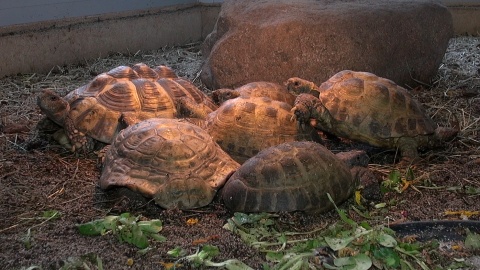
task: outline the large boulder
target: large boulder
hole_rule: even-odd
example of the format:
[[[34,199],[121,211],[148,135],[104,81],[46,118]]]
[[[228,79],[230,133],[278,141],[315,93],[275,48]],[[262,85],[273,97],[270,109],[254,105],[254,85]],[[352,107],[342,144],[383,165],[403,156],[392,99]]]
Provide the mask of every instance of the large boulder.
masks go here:
[[[268,81],[282,83],[287,79],[294,76],[301,77],[319,84],[341,70],[367,71],[391,79],[401,85],[415,86],[420,82],[429,82],[436,73],[453,32],[452,17],[446,7],[434,0],[265,0],[261,1],[249,0],[228,0],[223,3],[214,31],[206,39],[202,50],[205,60],[201,75],[202,81],[211,89],[239,86],[254,81]]]

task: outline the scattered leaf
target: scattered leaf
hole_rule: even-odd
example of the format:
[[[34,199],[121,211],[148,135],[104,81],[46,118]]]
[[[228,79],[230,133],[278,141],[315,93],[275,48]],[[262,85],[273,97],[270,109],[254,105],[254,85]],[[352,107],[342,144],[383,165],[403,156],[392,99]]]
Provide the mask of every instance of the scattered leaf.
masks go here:
[[[215,239],[217,239],[220,237],[217,235],[212,235],[214,236],[209,236],[205,238],[203,238],[197,239],[192,241],[192,245],[198,245],[203,244]]]
[[[156,233],[160,232],[163,228],[162,222],[160,220],[156,219],[155,220],[145,221],[139,221],[137,224],[138,226],[142,231],[152,233]]]
[[[354,195],[356,204],[361,206],[362,205],[361,202],[362,199],[361,192],[362,191],[356,190]]]
[[[45,219],[47,219],[51,220],[59,218],[61,214],[59,211],[55,210],[47,210],[42,213],[42,217]]]
[[[393,247],[397,246],[397,242],[392,236],[385,233],[381,232],[377,237],[376,239],[379,244],[385,247]]]
[[[340,269],[361,270],[368,270],[372,266],[372,262],[370,258],[367,255],[363,254],[359,254],[351,257],[337,258],[334,261],[335,266],[339,267],[343,267]]]
[[[465,241],[465,247],[472,250],[480,250],[480,236],[479,234],[470,232],[470,230],[467,230],[467,235]]]
[[[373,251],[373,254],[375,258],[383,262],[387,268],[398,268],[400,265],[400,257],[396,252],[394,249],[386,247],[379,247]]]
[[[462,217],[470,218],[471,216],[478,215],[480,214],[480,211],[473,211],[462,210],[458,211],[445,211],[445,213],[444,213],[446,216],[451,215],[458,215]]]
[[[466,186],[465,187],[465,193],[469,195],[479,195],[480,193],[480,187]]]
[[[186,224],[191,226],[196,224],[200,221],[199,220],[198,218],[189,218],[186,222]]]
[[[25,234],[22,238],[21,236],[21,241],[23,242],[25,249],[29,250],[32,246],[32,238],[31,231],[30,227],[27,231],[26,236]]]
[[[382,202],[384,203],[379,203],[374,206],[376,209],[383,208],[387,207],[386,206],[386,203]]]
[[[173,249],[168,251],[167,254],[175,258],[181,257],[186,255],[187,253],[187,251],[180,247],[177,247]]]
[[[178,264],[171,262],[160,262],[165,269],[168,270],[172,269],[176,269],[176,267],[181,267],[182,265],[183,264]]]
[[[132,216],[128,213],[124,213],[118,216],[106,216],[105,218],[96,220],[82,224],[77,224],[77,228],[81,234],[89,236],[104,235],[111,232],[120,241],[132,244],[143,250],[149,246],[148,238],[158,241],[165,241],[165,238],[157,233],[162,230],[162,223],[159,219],[149,220],[145,220],[139,221],[140,217],[136,217]]]

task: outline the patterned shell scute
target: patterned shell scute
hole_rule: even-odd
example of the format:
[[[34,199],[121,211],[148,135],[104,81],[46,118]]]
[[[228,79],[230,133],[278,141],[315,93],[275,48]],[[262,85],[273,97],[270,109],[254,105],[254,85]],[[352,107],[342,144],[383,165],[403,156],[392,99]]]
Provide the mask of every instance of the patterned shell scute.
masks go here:
[[[130,79],[135,79],[140,78],[139,74],[132,68],[127,66],[119,66],[117,67],[116,67],[107,72],[106,74],[114,78],[127,79],[132,80]]]
[[[141,106],[142,111],[154,113],[159,112],[167,112],[169,116],[169,114],[175,112],[172,99],[173,95],[170,89],[164,88],[159,87],[158,83],[149,81],[147,80],[140,79],[134,80],[132,82],[137,90],[138,99]],[[158,118],[162,115],[158,114]],[[164,117],[170,118],[168,115]]]
[[[201,207],[210,203],[218,189],[223,186],[226,180],[240,165],[229,157],[211,138],[205,131],[197,126],[178,119],[164,119],[154,118],[136,124],[121,131],[108,151],[100,180],[100,186],[105,189],[114,186],[124,186],[139,192],[147,197],[153,197],[161,207],[187,209]]]
[[[290,111],[292,107],[286,103],[273,100],[263,97],[254,97],[250,98],[238,97],[225,102],[215,111],[207,116],[206,128],[217,143],[238,162],[242,162],[258,153],[259,151],[268,147],[290,141],[301,140],[311,140],[314,135],[313,129],[308,127],[304,130],[297,127],[297,123],[291,120],[292,114]]]
[[[141,110],[141,104],[137,94],[137,86],[132,82],[127,81],[123,82],[120,82],[108,85],[110,87],[105,87],[97,96],[98,102],[104,106],[110,109],[118,111],[136,111]]]
[[[344,122],[348,125],[354,127],[344,131],[344,133],[348,132],[349,137],[355,136],[356,134],[351,135],[358,130],[363,134],[369,134],[369,141],[377,137],[383,139],[406,136],[413,137],[420,135],[426,135],[434,133],[435,127],[433,121],[427,116],[420,103],[413,99],[406,89],[399,86],[392,81],[367,72],[355,72],[346,70],[338,73],[320,86],[320,99],[334,119],[340,122]]]
[[[139,63],[132,66],[133,71],[134,71],[137,73],[138,77],[152,80],[156,80],[160,78],[158,73],[156,71],[145,64],[143,63]]]
[[[176,99],[186,97],[192,100],[196,103],[206,105],[212,112],[218,108],[205,93],[201,91],[191,82],[182,78],[175,78],[173,79],[159,79],[157,82],[165,89],[169,89],[172,93],[173,97]]]
[[[355,181],[348,167],[332,153],[320,144],[313,142],[286,142],[263,150],[255,156],[249,159],[232,175],[222,191],[222,197],[225,204],[231,211],[252,212],[270,212],[293,211],[323,212],[334,208],[325,193],[330,194],[336,203],[341,203],[352,195],[356,185]]]
[[[153,69],[142,63],[138,63],[131,68],[127,66],[119,66],[114,68],[107,72],[98,75],[86,85],[80,87],[72,91],[65,96],[65,99],[70,103],[74,100],[80,97],[91,96],[97,96],[99,92],[105,89],[110,84],[114,82],[129,81],[136,79],[142,78],[155,81],[161,78],[177,78],[176,74],[170,67],[164,66],[158,66]]]
[[[285,86],[280,85],[276,83],[260,81],[258,82],[254,82],[246,84],[241,87],[234,89],[239,92],[241,96],[250,97],[267,97],[275,100],[284,102],[293,106],[295,100],[295,96],[288,91]]]

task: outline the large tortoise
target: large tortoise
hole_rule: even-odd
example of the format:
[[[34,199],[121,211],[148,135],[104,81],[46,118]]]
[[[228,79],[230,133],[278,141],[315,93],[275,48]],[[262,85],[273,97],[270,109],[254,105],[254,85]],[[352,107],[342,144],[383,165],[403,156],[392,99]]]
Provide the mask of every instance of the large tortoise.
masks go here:
[[[312,127],[308,126],[302,129],[298,127],[297,123],[290,121],[293,116],[291,112],[292,106],[284,102],[277,101],[266,97],[252,97],[248,98],[240,96],[236,98],[225,101],[218,109],[207,116],[206,121],[200,124],[214,139],[219,145],[237,161],[241,163],[247,159],[257,154],[259,151],[268,147],[291,141],[312,140],[319,140],[318,134]]]
[[[413,160],[418,156],[417,147],[430,147],[438,145],[443,141],[452,139],[458,131],[450,128],[437,127],[433,121],[426,113],[419,102],[410,95],[407,90],[399,86],[392,81],[367,72],[357,72],[346,70],[338,73],[318,87],[311,82],[298,78],[292,78],[287,81],[287,88],[298,95],[293,110],[296,119],[301,123],[309,122],[313,117],[316,121],[316,127],[322,130],[340,137],[351,139],[378,147],[393,149],[399,149],[404,160]],[[310,91],[319,93],[319,98],[305,93]]]
[[[217,108],[210,98],[188,81],[184,79],[176,77],[172,70],[164,66],[159,66],[153,70],[144,64],[137,64],[132,67],[120,66],[97,76],[89,83],[72,91],[63,98],[51,90],[44,90],[39,96],[37,102],[42,111],[52,120],[63,127],[71,145],[65,144],[66,147],[70,146],[72,151],[85,150],[92,150],[95,140],[105,143],[111,143],[116,134],[127,126],[152,117],[170,118],[181,117],[183,112],[194,112],[193,115],[184,115],[190,117],[203,117]]]
[[[231,158],[216,144],[205,130],[182,119],[166,119],[152,118],[128,127],[120,132],[106,152],[105,160],[99,182],[101,188],[106,189],[117,186],[123,186],[154,199],[157,204],[164,208],[172,208],[187,209],[201,207],[210,203],[219,188],[223,186],[227,179],[240,165]]]
[[[232,211],[249,212],[278,212],[301,211],[321,213],[332,209],[333,205],[326,196],[328,192],[335,203],[339,204],[350,197],[359,185],[360,181],[367,184],[371,194],[380,194],[378,182],[372,172],[365,167],[368,163],[368,156],[362,151],[354,151],[335,155],[318,143],[306,141],[295,141],[285,143],[265,149],[246,161],[229,179],[221,191],[224,204]]]
[[[237,88],[233,89],[221,88],[223,89],[218,89],[212,92],[212,99],[216,104],[220,105],[227,100],[239,97],[240,96],[248,98],[249,97],[267,97],[274,100],[285,102],[293,106],[295,99],[295,95],[289,92],[285,86],[271,82],[260,81],[249,83]]]

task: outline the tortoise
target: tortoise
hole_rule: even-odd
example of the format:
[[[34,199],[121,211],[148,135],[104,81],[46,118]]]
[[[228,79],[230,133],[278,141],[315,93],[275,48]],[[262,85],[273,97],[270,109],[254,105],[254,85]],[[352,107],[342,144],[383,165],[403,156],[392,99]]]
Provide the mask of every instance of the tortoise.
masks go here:
[[[99,181],[101,189],[107,189],[117,186],[126,187],[147,197],[153,198],[158,205],[164,208],[190,209],[205,206],[211,202],[219,188],[223,186],[227,179],[240,165],[236,162],[217,145],[206,131],[195,125],[183,119],[170,119],[152,118],[130,126],[119,132],[113,143],[108,148]]]
[[[286,82],[288,90],[298,94],[293,111],[297,120],[301,123],[310,122],[312,117],[316,122],[316,127],[321,130],[337,136],[365,143],[377,147],[400,150],[403,160],[408,161],[415,160],[418,156],[418,148],[439,146],[441,142],[453,139],[459,131],[452,128],[436,127],[435,123],[426,113],[419,102],[412,97],[407,90],[388,79],[377,76],[371,73],[346,70],[336,74],[318,87],[311,82],[298,78],[291,78]],[[313,91],[319,93],[319,97],[304,92]]]
[[[210,98],[188,81],[177,77],[170,68],[162,66],[152,69],[143,64],[138,64],[132,67],[120,66],[97,76],[89,83],[72,91],[63,98],[56,93],[48,89],[42,91],[38,98],[37,103],[42,111],[49,118],[64,128],[71,145],[64,144],[73,151],[83,150],[88,151],[94,147],[94,140],[109,144],[120,130],[139,121],[153,117],[168,118],[181,117],[183,112],[192,112],[187,117],[203,117],[217,108]],[[176,102],[180,99],[186,100],[182,102]],[[163,78],[159,76],[166,76],[169,78]]]
[[[380,194],[379,184],[373,172],[366,168],[368,161],[368,156],[362,151],[343,152],[336,155],[320,144],[309,141],[293,141],[270,147],[261,151],[241,165],[229,179],[221,191],[222,200],[227,208],[234,212],[281,212],[302,211],[314,213],[321,213],[331,210],[334,206],[327,197],[328,192],[336,205],[350,198],[360,183],[366,183],[371,195],[376,194],[373,198]]]
[[[284,102],[278,101],[265,97],[251,97],[249,98],[240,96],[236,98],[225,101],[217,110],[211,113],[206,117],[206,121],[202,121],[198,124],[203,127],[226,152],[231,155],[234,160],[241,163],[247,159],[255,155],[262,149],[285,142],[299,140],[319,140],[318,134],[312,127],[308,126],[303,129],[298,127],[297,123],[290,121],[293,116],[291,112],[292,106]]]
[[[245,97],[268,97],[274,100],[281,101],[285,102],[293,106],[295,99],[295,95],[289,92],[285,86],[271,82],[259,81],[249,83],[235,89],[228,89],[226,88],[218,89],[212,92],[212,98],[215,103],[219,105],[227,100],[235,98],[240,96]]]

